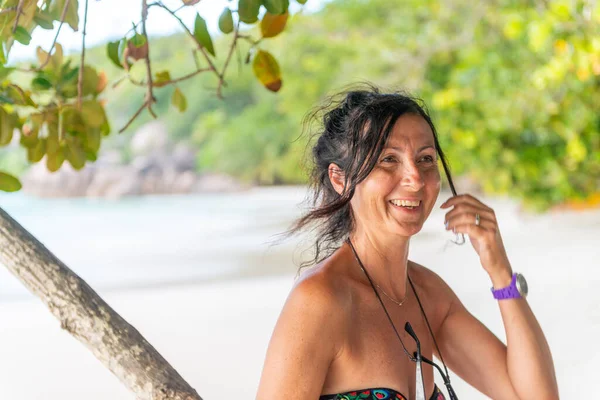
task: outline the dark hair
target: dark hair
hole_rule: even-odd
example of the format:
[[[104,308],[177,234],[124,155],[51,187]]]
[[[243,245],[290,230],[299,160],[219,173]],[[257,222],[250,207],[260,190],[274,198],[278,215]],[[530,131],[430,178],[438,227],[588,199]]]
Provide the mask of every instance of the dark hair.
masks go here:
[[[433,133],[436,150],[441,161],[452,192],[456,195],[455,189],[446,158],[439,144],[435,127],[422,101],[402,92],[381,93],[380,89],[368,83],[365,88],[347,90],[332,96],[323,104],[308,114],[304,121],[305,130],[310,130],[314,123],[318,123],[318,128],[313,134],[317,139],[312,149],[312,164],[310,168],[310,182],[311,194],[309,200],[311,209],[292,226],[290,233],[296,233],[306,227],[314,225],[317,235],[314,247],[314,260],[303,263],[302,267],[317,263],[330,256],[353,229],[353,219],[350,205],[356,186],[364,180],[373,169],[385,146],[391,131],[398,118],[405,114],[419,115],[428,123]],[[330,182],[328,169],[332,162],[344,170],[345,188],[342,194],[338,194]]]

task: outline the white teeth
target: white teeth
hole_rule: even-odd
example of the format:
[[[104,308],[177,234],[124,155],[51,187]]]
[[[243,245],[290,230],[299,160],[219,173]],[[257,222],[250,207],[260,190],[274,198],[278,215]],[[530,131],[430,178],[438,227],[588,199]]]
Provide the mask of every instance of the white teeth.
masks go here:
[[[391,203],[397,206],[414,207],[416,207],[420,205],[420,201],[399,200],[391,200]]]

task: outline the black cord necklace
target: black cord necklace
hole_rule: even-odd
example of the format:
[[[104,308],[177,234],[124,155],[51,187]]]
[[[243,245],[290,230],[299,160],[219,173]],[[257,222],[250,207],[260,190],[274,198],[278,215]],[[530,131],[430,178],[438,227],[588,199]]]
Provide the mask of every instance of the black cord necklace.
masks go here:
[[[349,237],[346,239],[360,267],[365,274],[371,285],[396,335],[402,346],[404,352],[410,360],[417,364],[417,382],[416,386],[417,392],[417,398],[425,398],[424,389],[424,383],[421,370],[421,361],[425,362],[437,368],[442,377],[447,388],[451,399],[458,399],[451,385],[448,371],[442,355],[423,307],[407,270],[407,277],[413,292],[417,300],[421,313],[425,320],[427,326],[446,373],[445,375],[438,366],[430,360],[420,355],[420,343],[409,322],[406,322],[405,329],[415,340],[417,344],[417,352],[411,355],[401,338],[375,286],[358,255]]]

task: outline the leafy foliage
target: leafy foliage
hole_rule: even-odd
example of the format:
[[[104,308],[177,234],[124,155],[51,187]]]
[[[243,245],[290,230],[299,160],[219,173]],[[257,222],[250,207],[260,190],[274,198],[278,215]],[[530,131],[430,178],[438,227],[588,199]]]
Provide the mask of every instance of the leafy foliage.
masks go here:
[[[12,74],[17,68],[5,66],[10,49],[15,40],[28,46],[34,29],[53,29],[54,23],[67,24],[75,31],[79,30],[78,0],[0,0],[0,147],[11,143],[14,131],[19,133],[21,145],[27,149],[27,160],[32,163],[40,162],[45,156],[47,169],[57,171],[66,160],[76,169],[82,169],[87,162],[95,161],[103,138],[111,131],[104,105],[100,97],[107,83],[106,75],[85,62],[83,56],[79,62],[63,57],[61,44],[54,42],[50,50],[37,49],[38,64],[19,70],[32,75],[28,86],[18,82]],[[271,22],[263,38],[276,36],[283,31],[285,23],[278,14],[288,16],[289,0],[240,0],[236,11],[227,7],[219,18],[219,27],[224,34],[236,31],[229,55],[219,71],[215,66],[216,52],[205,20],[197,13],[193,29],[187,27],[175,13],[160,2],[142,2],[142,20],[120,39],[106,44],[106,56],[114,66],[126,74],[121,80],[127,79],[134,85],[148,87],[142,104],[122,130],[126,129],[146,108],[155,117],[152,107],[155,102],[154,89],[174,84],[193,77],[201,72],[211,72],[218,78],[218,95],[224,83],[225,70],[238,40],[238,32],[235,27],[234,15],[242,22],[249,24],[257,22],[262,9]],[[159,71],[154,79],[151,72],[150,44],[146,34],[146,18],[150,7],[162,7],[182,24],[184,29],[191,37],[198,50],[202,51],[209,68],[200,69],[195,58],[196,70],[173,80],[169,68]],[[258,78],[271,90],[281,87],[280,73],[272,75],[277,62],[272,56],[267,56],[267,64],[261,61]],[[188,102],[182,91],[177,86],[171,95],[171,102],[181,112],[186,111]],[[21,187],[15,177],[2,173],[0,181],[0,190],[14,190]],[[135,71],[136,61],[145,62],[146,80],[140,80]],[[252,44],[250,56],[255,53],[264,58],[258,42],[246,37]],[[184,0],[181,8],[194,6],[199,0]],[[265,73],[265,65],[272,68]]]

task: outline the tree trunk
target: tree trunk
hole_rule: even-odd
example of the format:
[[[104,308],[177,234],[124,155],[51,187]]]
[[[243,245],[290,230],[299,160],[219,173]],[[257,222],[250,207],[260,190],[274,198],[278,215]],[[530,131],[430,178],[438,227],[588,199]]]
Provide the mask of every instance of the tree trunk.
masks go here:
[[[97,358],[133,392],[139,400],[202,400],[198,394],[153,347],[144,338],[138,331],[120,316],[83,280],[72,271],[28,232],[0,208],[0,260],[32,293],[40,298],[59,321],[62,327],[90,349]]]

